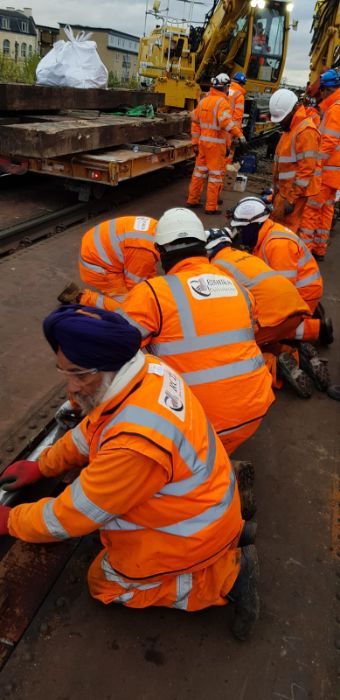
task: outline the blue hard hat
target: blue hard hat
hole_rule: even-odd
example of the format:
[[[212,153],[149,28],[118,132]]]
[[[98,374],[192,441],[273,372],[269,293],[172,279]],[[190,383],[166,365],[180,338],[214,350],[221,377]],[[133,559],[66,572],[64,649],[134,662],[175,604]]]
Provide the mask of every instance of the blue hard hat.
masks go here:
[[[234,76],[233,75],[233,80],[241,85],[245,85],[247,80],[247,79],[244,73],[242,72],[236,72]]]
[[[338,70],[334,69],[330,69],[323,73],[320,77],[320,86],[321,88],[326,87],[340,87],[340,73]]]

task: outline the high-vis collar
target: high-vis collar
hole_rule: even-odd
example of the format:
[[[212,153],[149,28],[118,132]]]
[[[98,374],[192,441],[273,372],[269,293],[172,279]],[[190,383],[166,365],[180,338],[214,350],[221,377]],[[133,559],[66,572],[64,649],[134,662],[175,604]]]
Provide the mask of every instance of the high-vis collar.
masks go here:
[[[138,382],[143,378],[147,371],[146,356],[142,351],[138,351],[136,355],[128,362],[122,366],[115,376],[111,384],[107,390],[100,404],[90,413],[88,417],[91,422],[95,423],[103,412],[108,409],[120,404]]]

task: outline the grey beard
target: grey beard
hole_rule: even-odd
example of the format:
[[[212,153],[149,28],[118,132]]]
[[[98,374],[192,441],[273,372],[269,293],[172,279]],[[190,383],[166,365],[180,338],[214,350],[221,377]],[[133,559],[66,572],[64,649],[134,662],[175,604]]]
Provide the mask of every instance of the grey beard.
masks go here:
[[[78,392],[74,394],[74,398],[80,407],[81,408],[82,416],[86,416],[97,406],[101,403],[103,398],[110,386],[116,373],[114,372],[105,372],[102,381],[100,385],[92,396],[84,396]]]

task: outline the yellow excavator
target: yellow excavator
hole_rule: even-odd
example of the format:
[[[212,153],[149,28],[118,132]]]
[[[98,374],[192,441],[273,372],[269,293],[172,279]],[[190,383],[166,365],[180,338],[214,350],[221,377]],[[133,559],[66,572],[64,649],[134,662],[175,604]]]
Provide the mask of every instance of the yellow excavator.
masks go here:
[[[340,5],[339,0],[317,0],[315,7],[312,28],[312,41],[310,53],[311,62],[310,65],[310,80],[311,86],[315,85],[321,73],[330,68],[340,68]]]
[[[171,15],[170,0],[165,0],[168,6],[162,9],[160,0],[154,0],[153,4],[147,3],[146,19],[151,16],[157,23],[149,35],[145,32],[140,42],[139,57],[139,74],[154,81],[153,86],[155,91],[165,95],[165,107],[192,109],[203,91],[209,88],[211,77],[223,71],[232,75],[237,71],[242,71],[247,76],[247,91],[246,112],[248,117],[247,130],[248,137],[260,132],[266,128],[264,120],[270,94],[280,86],[288,45],[289,30],[298,28],[296,23],[291,24],[292,3],[285,0],[214,0],[202,26],[193,26],[190,22],[194,5],[203,3],[196,0],[181,0],[190,7],[187,19],[177,19]],[[261,115],[261,94],[266,98]]]

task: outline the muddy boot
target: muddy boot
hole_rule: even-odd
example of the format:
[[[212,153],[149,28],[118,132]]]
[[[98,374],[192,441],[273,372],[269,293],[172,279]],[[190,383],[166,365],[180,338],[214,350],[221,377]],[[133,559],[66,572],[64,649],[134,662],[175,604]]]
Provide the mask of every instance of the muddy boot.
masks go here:
[[[340,401],[340,385],[333,385],[328,387],[327,393],[330,398]]]
[[[250,545],[242,548],[241,553],[241,566],[239,575],[233,587],[227,596],[228,600],[235,605],[235,616],[232,625],[232,632],[237,639],[244,641],[252,635],[257,621],[259,617],[260,607],[260,603],[258,591],[259,571],[259,565],[257,551],[255,545]]]
[[[278,364],[279,376],[286,380],[294,389],[301,398],[310,398],[313,393],[313,384],[310,378],[303,370],[299,368],[292,354],[284,352],[279,355],[277,363]]]
[[[320,329],[319,340],[321,344],[326,346],[332,344],[334,340],[333,324],[331,319],[327,317],[323,320],[321,320]]]
[[[81,296],[81,291],[76,284],[72,282],[65,288],[57,298],[61,304],[78,304]]]
[[[244,525],[239,541],[238,546],[240,547],[244,547],[251,544],[255,543],[257,531],[257,523],[254,521],[247,521]]]
[[[237,480],[239,490],[241,505],[241,510],[242,518],[247,521],[251,519],[256,512],[256,503],[253,490],[253,487],[255,476],[254,468],[251,462],[231,460],[233,469]]]
[[[316,387],[320,391],[326,391],[330,384],[330,377],[328,369],[328,360],[320,358],[317,351],[313,345],[309,343],[301,343],[299,349],[300,366],[312,379]]]

